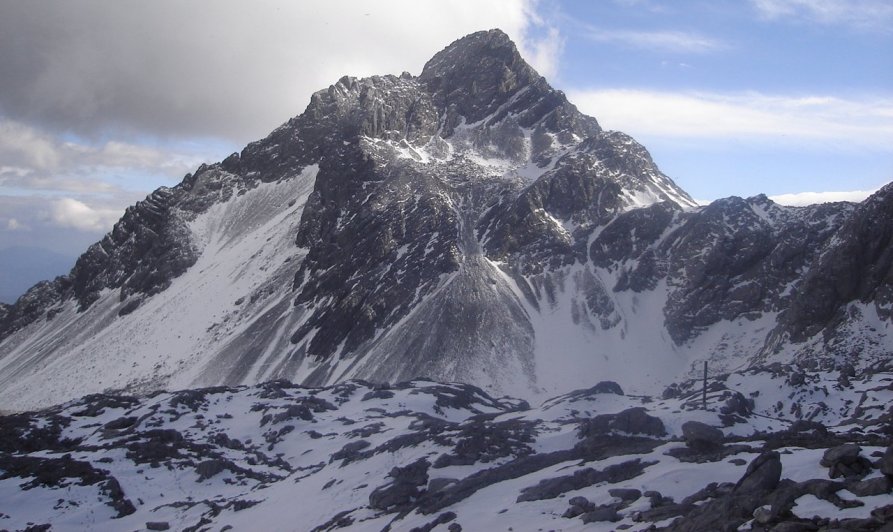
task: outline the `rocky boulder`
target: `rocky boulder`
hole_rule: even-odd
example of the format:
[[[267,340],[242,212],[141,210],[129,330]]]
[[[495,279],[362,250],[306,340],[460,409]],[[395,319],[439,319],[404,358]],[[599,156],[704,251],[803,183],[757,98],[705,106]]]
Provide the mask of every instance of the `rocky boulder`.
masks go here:
[[[879,462],[879,468],[881,472],[889,478],[893,479],[893,445],[890,445],[886,450],[883,456]]]
[[[769,451],[761,454],[750,463],[741,479],[737,483],[734,490],[734,494],[745,494],[769,491],[775,489],[778,485],[781,477],[782,467],[779,453],[775,451]]]
[[[707,452],[716,450],[723,446],[724,433],[719,429],[697,421],[687,421],[682,426],[683,437],[687,446],[693,450]]]
[[[404,506],[413,502],[421,494],[420,487],[426,485],[428,481],[428,469],[430,464],[426,459],[422,458],[404,467],[394,467],[389,475],[394,481],[376,489],[369,495],[369,506],[376,509],[383,510]]]
[[[860,455],[861,447],[855,444],[844,444],[828,449],[824,454],[820,462],[821,465],[829,468],[829,477],[833,479],[841,477],[848,478],[860,478],[868,474],[871,470],[871,462],[864,457]]]

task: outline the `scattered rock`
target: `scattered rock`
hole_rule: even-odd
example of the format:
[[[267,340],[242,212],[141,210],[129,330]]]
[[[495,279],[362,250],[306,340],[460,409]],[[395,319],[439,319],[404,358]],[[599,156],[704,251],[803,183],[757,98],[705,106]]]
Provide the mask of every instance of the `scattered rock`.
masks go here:
[[[762,506],[753,511],[754,522],[764,525],[767,524],[772,520],[773,516],[770,506]]]
[[[568,502],[570,507],[563,513],[562,517],[567,518],[573,518],[594,510],[596,506],[583,496],[577,496],[571,498]]]
[[[745,494],[754,492],[769,491],[775,489],[779,482],[781,477],[782,466],[779,453],[775,451],[767,451],[756,457],[749,465],[745,473],[735,486],[734,493],[739,494]]]
[[[893,445],[889,445],[883,455],[879,461],[879,468],[881,472],[889,478],[893,479]]]
[[[199,476],[199,481],[203,481],[213,477],[223,471],[227,469],[227,464],[222,460],[213,459],[209,460],[206,460],[198,464],[195,469]]]
[[[612,488],[608,490],[609,495],[620,499],[623,501],[633,501],[637,500],[642,496],[642,492],[640,490],[632,488]]]
[[[338,451],[332,454],[330,461],[343,460],[343,465],[349,463],[358,457],[359,453],[371,445],[367,440],[358,440],[356,441],[347,443]]]
[[[606,522],[616,522],[622,519],[613,506],[599,506],[594,509],[582,515],[582,519],[583,523]]]
[[[805,383],[806,377],[805,373],[797,371],[793,371],[788,378],[788,383],[792,386],[801,386]]]
[[[414,501],[422,493],[419,488],[428,482],[428,471],[430,464],[425,458],[420,459],[406,466],[393,468],[389,475],[393,480],[388,484],[375,489],[369,496],[369,506],[376,509],[387,510],[396,507],[402,507]]]
[[[661,521],[675,517],[681,516],[691,512],[694,507],[694,505],[669,503],[641,512],[636,519],[638,521],[648,521],[652,522]]]
[[[605,467],[603,470],[597,470],[590,467],[580,469],[570,475],[541,480],[538,484],[522,489],[517,502],[552,499],[566,492],[587,487],[602,482],[615,483],[634,478],[642,473],[647,466],[655,464],[657,462],[643,462],[638,459],[629,461]]]
[[[625,410],[616,414],[602,414],[583,421],[580,426],[581,439],[591,435],[601,435],[613,431],[618,431],[630,434],[640,434],[658,437],[666,435],[666,430],[662,421],[658,418],[647,414],[645,408],[637,407]]]
[[[800,419],[793,422],[788,428],[788,432],[793,433],[799,433],[812,432],[824,436],[828,434],[827,428],[820,422],[809,420]]]
[[[753,413],[754,403],[752,399],[747,398],[739,392],[726,391],[723,395],[728,395],[720,409],[720,418],[723,422],[725,426],[730,426],[736,423],[743,422]]]
[[[838,462],[850,462],[856,459],[859,455],[861,451],[861,447],[855,444],[844,444],[826,450],[820,462],[821,466],[830,467]]]
[[[723,445],[724,435],[722,430],[697,421],[687,421],[682,426],[683,437],[688,447],[697,451],[702,451],[707,452],[716,450]]]
[[[597,384],[587,391],[593,394],[608,394],[625,395],[620,385],[613,381],[602,381]]]
[[[694,504],[709,499],[715,499],[727,496],[734,490],[735,484],[733,483],[720,483],[712,482],[705,487],[683,499],[682,504]]]
[[[844,444],[828,449],[824,454],[820,462],[821,465],[829,468],[829,475],[832,479],[841,477],[848,478],[859,478],[868,474],[871,470],[871,464],[868,459],[860,455],[861,447],[855,444]]]
[[[592,504],[590,502],[587,498],[580,496],[575,496],[568,501],[571,506],[577,506],[586,507]]]
[[[845,489],[860,497],[879,495],[889,493],[893,487],[893,483],[886,475],[865,480],[848,483]]]
[[[377,389],[366,393],[361,399],[361,401],[367,401],[377,399],[389,399],[394,397],[394,392],[384,389]]]
[[[667,497],[655,490],[648,490],[650,491],[645,491],[643,495],[648,498],[649,498],[650,502],[651,508],[655,508],[663,506],[675,503],[672,497]]]
[[[437,477],[439,478],[434,478],[429,481],[427,487],[427,492],[436,492],[441,490],[448,486],[457,482],[457,479],[451,478]]]

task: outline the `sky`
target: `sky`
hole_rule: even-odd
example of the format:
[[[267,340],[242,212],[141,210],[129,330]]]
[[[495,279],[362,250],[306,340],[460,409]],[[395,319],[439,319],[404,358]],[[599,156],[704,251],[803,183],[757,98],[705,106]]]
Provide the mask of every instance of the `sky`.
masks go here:
[[[498,27],[510,34],[527,60],[584,112],[596,117],[604,128],[625,131],[645,145],[664,172],[699,201],[764,193],[788,205],[834,200],[859,201],[893,178],[893,3],[888,0],[593,0],[323,1],[145,0],[24,2],[0,1],[0,247],[37,246],[75,257],[110,229],[126,208],[159,186],[172,186],[203,162],[219,161],[303,111],[312,93],[346,75],[419,73],[428,58],[457,38],[474,31]]]

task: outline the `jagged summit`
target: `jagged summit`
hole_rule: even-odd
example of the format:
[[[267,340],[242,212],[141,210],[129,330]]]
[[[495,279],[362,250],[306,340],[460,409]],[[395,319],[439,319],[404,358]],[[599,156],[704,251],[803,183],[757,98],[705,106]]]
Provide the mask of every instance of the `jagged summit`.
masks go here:
[[[706,358],[717,373],[760,360],[815,358],[865,364],[890,355],[888,261],[881,251],[893,217],[883,217],[869,233],[863,220],[884,211],[879,200],[796,209],[777,206],[765,197],[725,200],[703,209],[658,168],[646,149],[626,134],[601,129],[526,64],[504,32],[493,30],[465,36],[434,56],[420,75],[345,77],[313,95],[305,111],[218,164],[203,165],[172,189],[160,189],[129,209],[108,235],[81,255],[70,275],[37,285],[12,306],[0,306],[0,410],[38,406],[109,388],[141,391],[223,384],[247,384],[282,378],[310,385],[327,385],[354,378],[388,383],[420,377],[471,383],[495,392],[536,398],[590,385],[594,375],[619,381],[627,390],[652,390],[683,375]],[[828,280],[870,274],[871,286],[812,300],[808,286],[825,295]],[[847,238],[864,242],[856,265]]]
[[[495,30],[476,32],[457,40],[427,62],[419,78],[434,96],[435,103],[442,109],[454,108],[452,112],[464,117],[468,123],[477,122],[493,114],[514,97],[515,109],[528,109],[532,100],[550,95],[554,100],[552,106],[564,100],[537,72],[524,61],[513,42],[501,30]],[[498,121],[512,110],[503,109],[503,113],[493,117]],[[591,133],[598,131],[597,124],[593,121]],[[535,120],[533,116],[526,120],[530,126]],[[520,99],[522,91],[531,93]]]

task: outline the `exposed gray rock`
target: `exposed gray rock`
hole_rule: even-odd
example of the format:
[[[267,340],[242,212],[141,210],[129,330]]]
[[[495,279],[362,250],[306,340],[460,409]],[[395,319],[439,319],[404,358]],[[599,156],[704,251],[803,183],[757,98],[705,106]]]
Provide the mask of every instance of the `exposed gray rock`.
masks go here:
[[[616,414],[602,414],[583,421],[579,430],[581,438],[585,438],[595,435],[605,434],[611,431],[617,431],[632,434],[639,434],[658,437],[666,435],[666,430],[662,421],[658,418],[647,414],[645,408],[638,407],[625,410]]]
[[[608,522],[618,522],[621,518],[614,507],[610,506],[599,506],[594,509],[582,515],[582,519],[583,523]]]
[[[595,505],[593,504],[586,498],[581,496],[577,496],[569,499],[568,503],[570,507],[562,514],[562,517],[567,518],[574,518],[581,515],[595,510]]]
[[[393,468],[389,475],[393,480],[388,484],[375,489],[369,496],[369,503],[370,507],[382,510],[387,510],[392,508],[406,505],[414,501],[421,493],[420,487],[425,486],[428,480],[428,469],[431,463],[422,458],[406,466]]]
[[[612,497],[616,497],[624,501],[634,501],[638,499],[642,496],[642,492],[640,490],[632,488],[612,488],[607,491]]]
[[[683,437],[687,445],[692,449],[704,451],[710,451],[722,446],[724,437],[723,433],[720,429],[695,421],[687,421],[682,426]]]
[[[581,469],[570,475],[542,480],[538,484],[522,489],[517,502],[540,500],[556,498],[563,493],[589,486],[601,482],[615,483],[633,478],[641,474],[645,467],[654,464],[636,459],[607,467],[602,470],[591,468]]]
[[[869,473],[871,469],[871,463],[864,457],[860,456],[861,448],[855,444],[845,444],[827,450],[820,461],[821,465],[829,468],[829,474],[830,478],[846,477],[844,478],[862,477]]]
[[[859,456],[861,452],[861,446],[854,444],[844,444],[829,449],[824,452],[820,464],[826,467],[830,467],[839,462],[844,462],[848,463],[856,460]]]
[[[893,478],[893,445],[888,446],[879,462],[879,468],[881,472],[888,477]]]
[[[593,387],[588,390],[591,393],[598,394],[602,393],[606,393],[620,395],[625,395],[620,385],[613,381],[601,381]]]
[[[768,451],[761,454],[757,457],[749,464],[745,473],[735,486],[734,493],[739,494],[744,494],[767,491],[774,489],[778,484],[781,477],[782,466],[779,453],[775,451]]]
[[[893,482],[887,476],[882,476],[860,481],[848,483],[846,489],[858,496],[862,497],[878,495],[889,493],[893,488]]]

